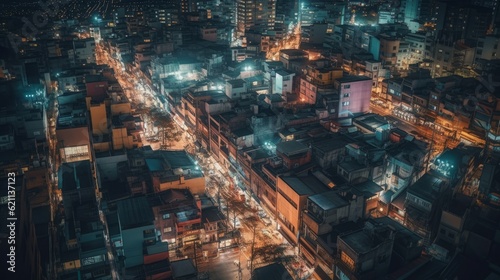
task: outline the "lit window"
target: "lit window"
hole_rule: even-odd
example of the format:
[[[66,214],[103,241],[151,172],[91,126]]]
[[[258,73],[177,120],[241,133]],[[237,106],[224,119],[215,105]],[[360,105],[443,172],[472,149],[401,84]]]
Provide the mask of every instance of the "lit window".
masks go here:
[[[165,227],[163,231],[165,233],[171,232],[172,230],[172,228],[170,227]]]
[[[354,260],[350,257],[344,252],[341,253],[341,258],[342,262],[346,265],[352,270],[354,270],[355,266]]]
[[[347,102],[342,102],[342,106],[349,106],[349,101],[345,101]]]

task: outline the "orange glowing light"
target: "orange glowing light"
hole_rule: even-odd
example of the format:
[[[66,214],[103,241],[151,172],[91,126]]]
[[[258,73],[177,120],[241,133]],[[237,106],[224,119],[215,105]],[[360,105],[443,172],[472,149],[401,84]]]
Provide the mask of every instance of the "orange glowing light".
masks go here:
[[[279,54],[280,50],[285,49],[296,49],[299,47],[301,38],[300,35],[300,24],[296,24],[292,31],[293,32],[287,33],[287,34],[284,38],[278,41],[272,46],[271,46],[266,54],[266,59],[272,60],[275,61],[279,60]]]

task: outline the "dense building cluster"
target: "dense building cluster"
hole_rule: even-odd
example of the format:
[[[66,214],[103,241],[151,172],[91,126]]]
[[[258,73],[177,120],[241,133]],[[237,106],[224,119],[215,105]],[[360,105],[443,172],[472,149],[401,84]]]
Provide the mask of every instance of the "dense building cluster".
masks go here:
[[[10,236],[15,235],[15,279],[456,279],[494,279],[499,277],[500,179],[500,61],[497,56],[500,39],[498,1],[407,0],[403,1],[248,0],[102,1],[1,4],[0,25],[0,163],[2,182],[15,175],[15,195],[2,186],[0,212],[4,220],[16,216],[15,229],[3,228],[0,235],[1,262],[9,264]]]

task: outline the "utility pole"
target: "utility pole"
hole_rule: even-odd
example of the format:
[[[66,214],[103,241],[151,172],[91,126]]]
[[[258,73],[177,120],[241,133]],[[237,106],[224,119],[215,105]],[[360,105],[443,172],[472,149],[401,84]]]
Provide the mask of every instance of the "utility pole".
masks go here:
[[[432,129],[432,131],[431,142],[428,155],[427,156],[426,164],[425,168],[425,172],[427,172],[429,167],[429,162],[430,162],[433,151],[434,142],[435,128],[434,126]]]
[[[242,275],[241,262],[242,261],[238,260],[238,279],[241,280],[242,280]]]
[[[253,265],[254,255],[255,239],[256,227],[254,224],[253,227],[252,234],[253,232],[251,248],[250,267],[249,270],[250,274],[250,277],[252,277],[253,271]]]
[[[193,241],[194,249],[194,257],[195,267],[198,268],[197,261],[197,251],[196,249],[197,245],[196,241]]]

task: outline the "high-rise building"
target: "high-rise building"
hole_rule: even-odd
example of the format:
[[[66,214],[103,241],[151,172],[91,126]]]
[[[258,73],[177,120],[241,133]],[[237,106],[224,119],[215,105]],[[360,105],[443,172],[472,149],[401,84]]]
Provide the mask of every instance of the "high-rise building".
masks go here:
[[[411,32],[415,32],[418,31],[420,24],[419,25],[420,8],[421,0],[407,0],[406,2],[404,20],[405,23],[408,27]]]
[[[476,6],[458,1],[440,1],[435,8],[436,28],[438,32],[438,39],[444,43],[451,44],[457,40],[464,39],[476,39],[486,35],[491,23],[491,10],[484,7]]]
[[[276,7],[276,0],[237,0],[237,12],[236,19],[237,29],[238,35],[244,35],[246,30],[253,29],[262,29],[262,30],[274,28]]]
[[[498,0],[475,0],[471,1],[473,5],[476,5],[482,7],[488,8],[491,13],[492,22],[491,23],[491,27],[494,28],[498,28],[498,26],[500,22],[500,18],[499,9],[500,1]]]
[[[298,20],[299,8],[299,1],[297,0],[276,0],[276,16],[282,18],[284,24],[288,24],[292,22],[297,22]]]

